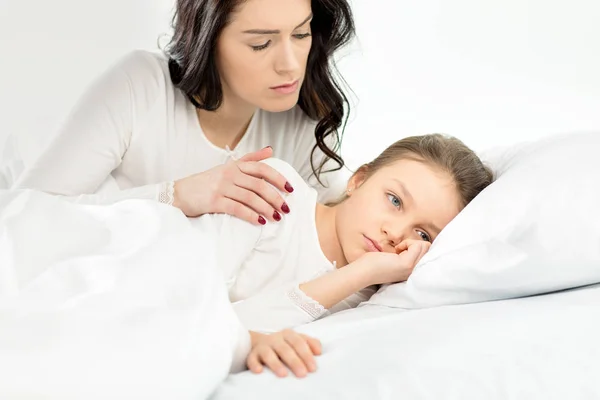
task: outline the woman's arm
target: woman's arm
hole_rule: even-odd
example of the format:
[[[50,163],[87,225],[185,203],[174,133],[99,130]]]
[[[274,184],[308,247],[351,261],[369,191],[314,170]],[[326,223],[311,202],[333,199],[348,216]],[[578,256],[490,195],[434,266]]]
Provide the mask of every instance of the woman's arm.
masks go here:
[[[141,52],[134,52],[122,59],[98,78],[85,92],[73,109],[57,134],[43,153],[30,167],[25,169],[15,184],[15,189],[33,189],[52,194],[68,196],[75,201],[95,204],[109,203],[125,198],[157,199],[166,184],[149,186],[98,196],[92,195],[108,177],[113,170],[119,166],[129,145],[135,121],[140,119],[139,110],[141,99],[136,98],[134,85],[147,85],[139,96],[150,96],[152,92],[150,87],[156,78],[153,74],[160,73],[158,63],[155,67]],[[136,73],[135,84],[131,79]]]

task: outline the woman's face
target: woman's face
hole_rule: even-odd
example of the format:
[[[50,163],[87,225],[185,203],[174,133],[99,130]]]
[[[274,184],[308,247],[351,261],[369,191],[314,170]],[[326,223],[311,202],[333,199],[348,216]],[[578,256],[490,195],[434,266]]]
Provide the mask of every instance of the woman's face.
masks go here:
[[[408,159],[403,159],[380,169],[365,181],[364,174],[357,173],[348,184],[349,196],[346,200],[337,206],[336,227],[338,238],[347,261],[352,262],[365,253],[373,251],[398,252],[400,244],[406,240],[424,240],[432,242],[440,232],[461,210],[461,201],[452,178],[446,173],[431,167],[426,163]]]
[[[285,111],[294,107],[298,101],[300,88],[304,79],[307,61],[312,42],[310,23],[312,17],[311,0],[248,0],[243,2],[231,16],[231,21],[223,31],[217,43],[217,62],[226,101],[241,102],[273,112]]]

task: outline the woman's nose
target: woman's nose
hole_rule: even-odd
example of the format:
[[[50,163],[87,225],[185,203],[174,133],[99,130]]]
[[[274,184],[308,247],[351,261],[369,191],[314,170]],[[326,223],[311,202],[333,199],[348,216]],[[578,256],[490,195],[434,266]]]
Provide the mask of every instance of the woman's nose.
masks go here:
[[[276,71],[280,74],[293,73],[298,70],[300,65],[298,59],[291,42],[283,42],[280,47],[275,64]]]

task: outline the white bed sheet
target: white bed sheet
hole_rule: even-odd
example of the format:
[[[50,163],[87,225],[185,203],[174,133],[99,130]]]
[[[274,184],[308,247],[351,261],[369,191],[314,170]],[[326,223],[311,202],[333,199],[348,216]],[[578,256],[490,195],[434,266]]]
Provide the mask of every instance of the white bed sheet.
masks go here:
[[[408,311],[372,305],[366,305],[303,327],[302,331],[320,338],[324,346],[324,353],[318,360],[319,371],[304,379],[289,378],[279,379],[269,372],[257,376],[247,372],[230,376],[214,394],[213,400],[236,399],[389,399],[420,400],[471,399],[502,400],[599,399],[600,392],[600,285],[543,296],[494,302]]]

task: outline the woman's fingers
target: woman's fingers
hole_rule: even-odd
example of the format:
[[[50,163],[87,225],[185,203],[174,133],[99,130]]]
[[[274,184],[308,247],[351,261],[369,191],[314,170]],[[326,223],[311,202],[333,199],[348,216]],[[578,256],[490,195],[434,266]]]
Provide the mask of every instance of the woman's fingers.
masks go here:
[[[265,218],[257,213],[249,207],[238,201],[226,197],[222,197],[215,203],[215,213],[222,213],[230,215],[246,221],[252,224],[257,225],[262,225],[266,224]]]
[[[240,170],[246,174],[264,180],[283,192],[289,193],[293,192],[294,189],[284,176],[267,164],[258,162],[238,162],[237,165]]]
[[[291,212],[285,200],[275,188],[268,184],[265,180],[244,174],[241,174],[235,178],[234,182],[237,187],[244,189],[258,197],[256,199],[249,194],[244,194],[245,199],[240,199],[243,201],[253,201],[249,204],[257,213],[262,213],[270,219],[277,221],[277,215],[274,215],[275,211],[280,215]]]
[[[254,162],[261,161],[265,159],[269,158],[273,155],[273,151],[271,147],[267,145],[267,147],[257,151],[249,153],[240,158],[239,161],[246,162]]]
[[[225,189],[224,197],[225,197],[240,203],[252,210],[254,214],[262,216],[271,221],[280,221],[282,218],[280,212],[276,210],[258,194],[245,188],[234,185]],[[250,216],[254,218],[254,215]]]

